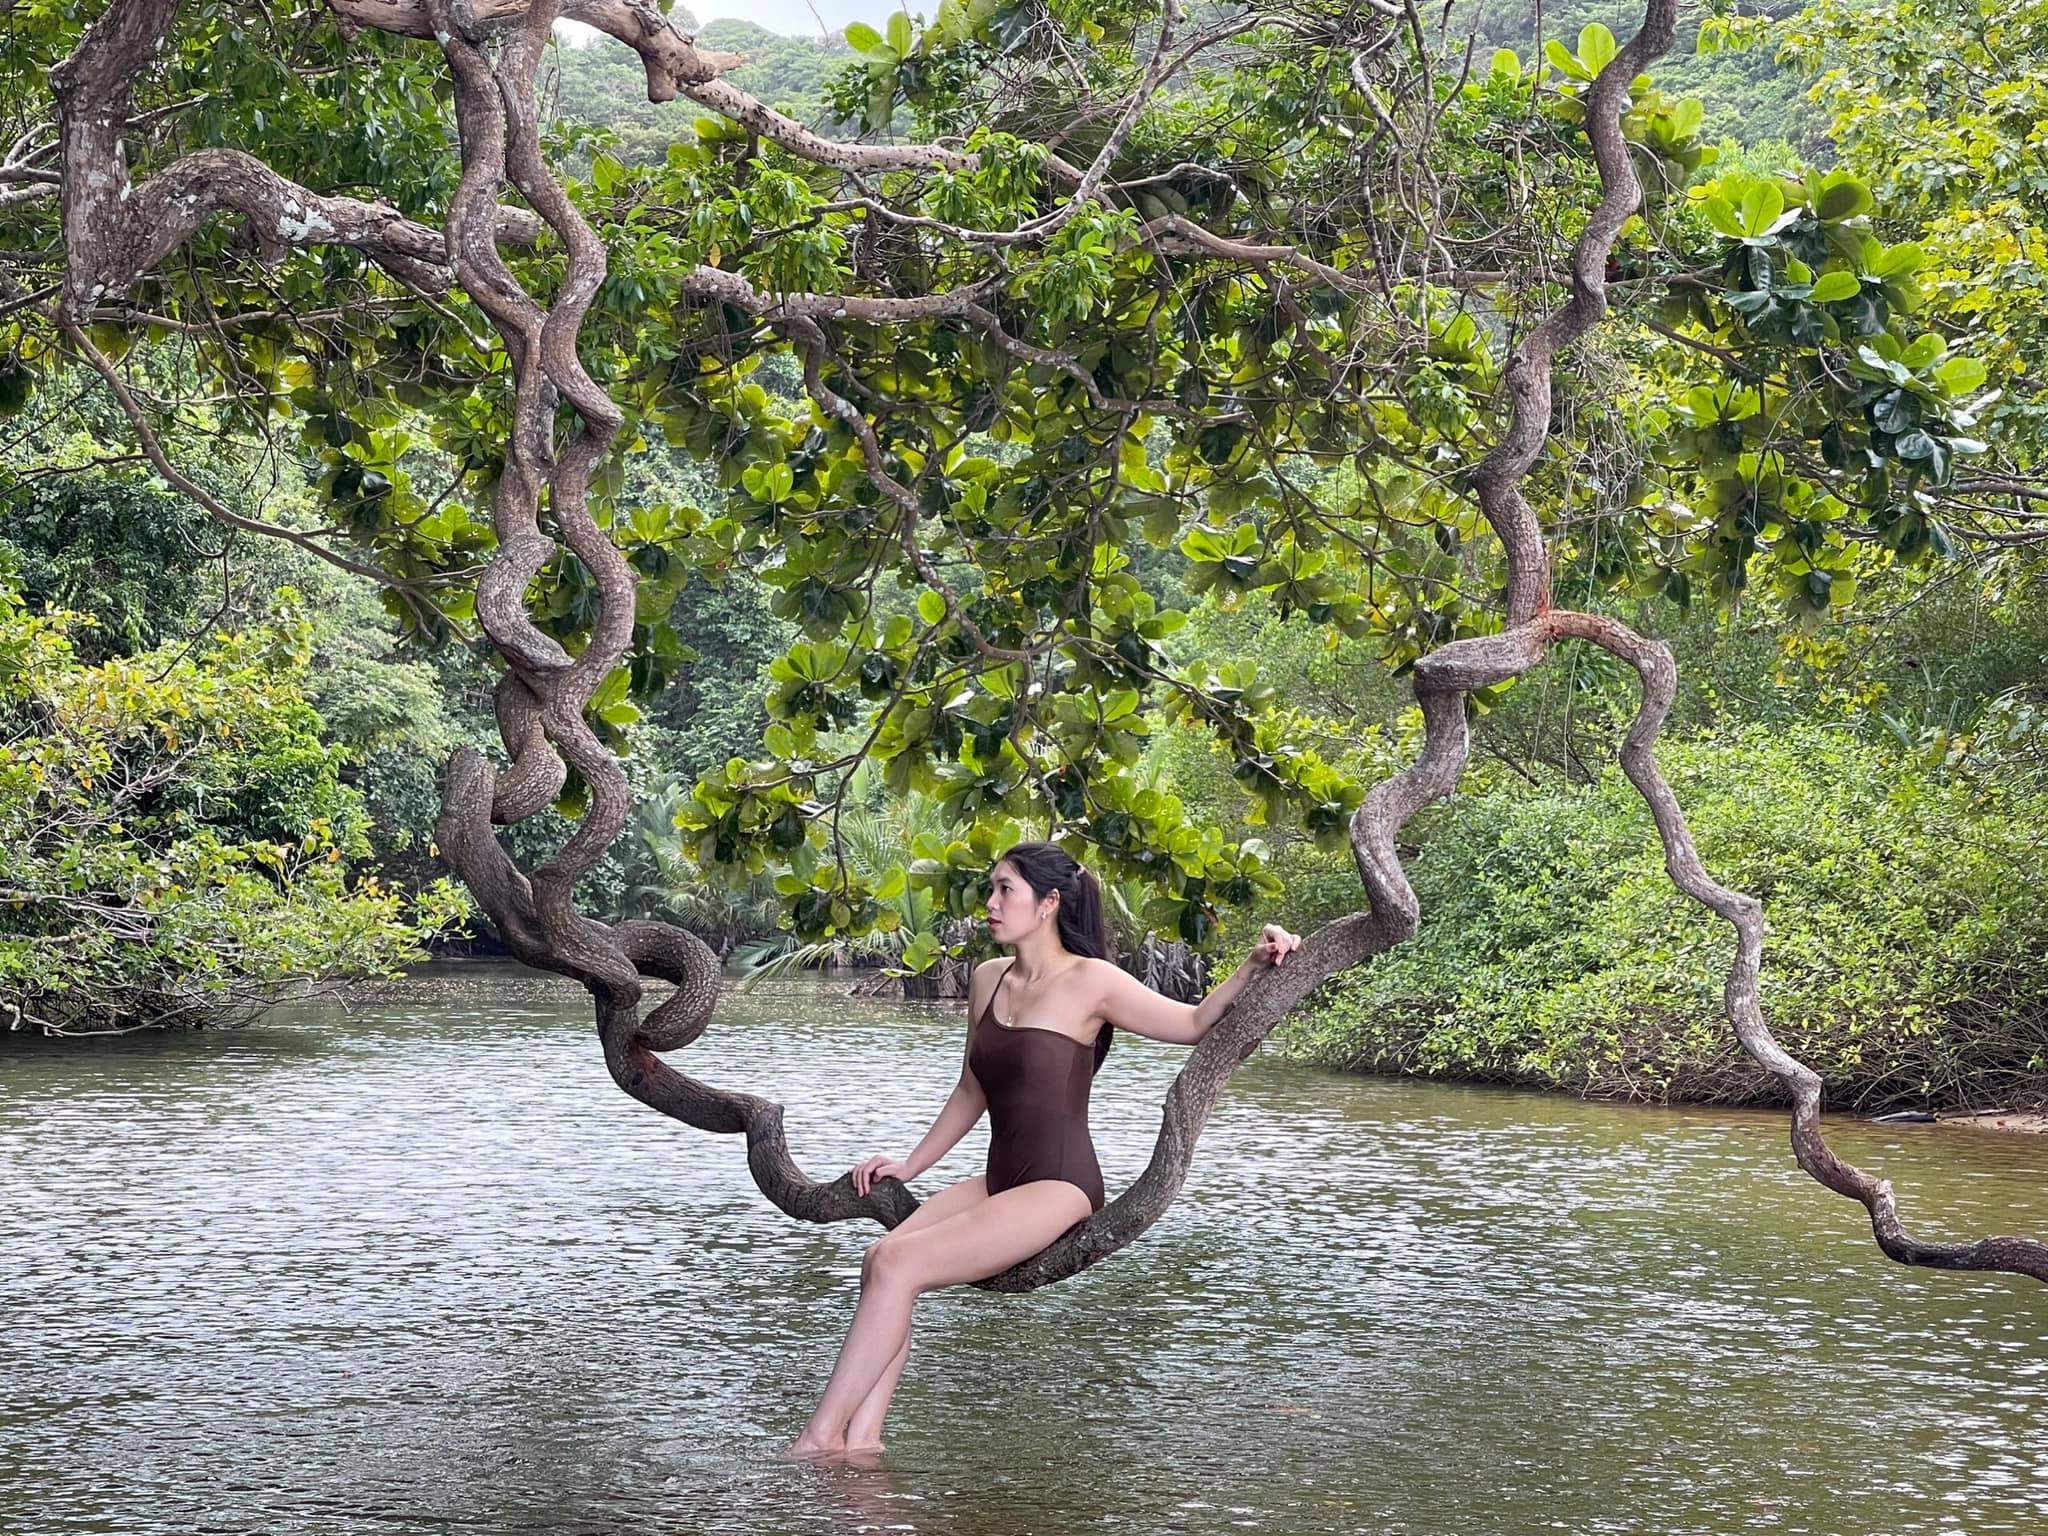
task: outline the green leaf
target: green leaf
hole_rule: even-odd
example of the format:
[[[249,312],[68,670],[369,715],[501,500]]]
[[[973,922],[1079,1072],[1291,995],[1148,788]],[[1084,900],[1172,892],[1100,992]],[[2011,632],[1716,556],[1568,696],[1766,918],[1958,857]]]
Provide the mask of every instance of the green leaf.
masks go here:
[[[901,963],[904,969],[914,974],[924,972],[944,951],[928,933],[919,932],[905,946],[901,955]]]
[[[910,54],[913,42],[911,17],[904,11],[899,11],[889,17],[887,24],[887,38],[890,46],[895,49],[899,57]]]
[[[1918,371],[1927,367],[1946,353],[1946,342],[1938,333],[1926,332],[1915,338],[1903,351],[1900,358],[1901,363],[1910,370]]]
[[[1605,25],[1595,22],[1582,28],[1578,41],[1578,56],[1586,69],[1596,74],[1617,56],[1618,49],[1614,35]]]
[[[1894,390],[1879,398],[1872,409],[1872,421],[1880,430],[1896,434],[1911,430],[1918,418],[1917,404],[1902,391]]]
[[[1746,233],[1742,220],[1728,200],[1724,197],[1717,195],[1704,200],[1701,206],[1704,215],[1717,232],[1730,239],[1743,239]]]
[[[96,348],[112,361],[120,361],[127,355],[133,343],[133,337],[122,327],[108,323],[100,323],[89,326],[89,336]]]
[[[927,624],[935,625],[943,621],[946,615],[946,603],[944,597],[936,591],[926,590],[917,598],[917,611]]]
[[[1864,184],[1840,170],[1831,173],[1823,182],[1821,194],[1813,206],[1814,216],[1825,222],[1834,223],[1868,212],[1873,205],[1873,196]]]
[[[857,21],[848,25],[844,31],[845,38],[850,47],[860,53],[867,53],[883,41],[882,35],[870,25]]]
[[[1773,180],[1759,179],[1750,186],[1744,195],[1741,210],[1743,233],[1751,238],[1767,234],[1784,210],[1784,193]]]
[[[1546,60],[1569,78],[1580,81],[1591,81],[1592,75],[1568,49],[1558,39],[1551,39],[1546,42],[1544,51]]]
[[[1815,282],[1809,298],[1813,303],[1831,303],[1854,297],[1860,290],[1860,280],[1854,273],[1836,270],[1822,274]]]
[[[1966,356],[1955,356],[1945,360],[1935,368],[1934,375],[1945,391],[1953,396],[1967,395],[1984,385],[1988,372],[1987,366],[1981,359]]]

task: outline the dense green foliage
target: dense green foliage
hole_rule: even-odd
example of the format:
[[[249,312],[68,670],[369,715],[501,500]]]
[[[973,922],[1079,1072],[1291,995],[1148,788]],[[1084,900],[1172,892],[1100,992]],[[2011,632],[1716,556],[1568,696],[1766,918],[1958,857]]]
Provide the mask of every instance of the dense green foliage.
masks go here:
[[[1214,949],[1269,916],[1304,925],[1359,905],[1343,831],[1367,784],[1413,754],[1400,668],[1442,641],[1494,627],[1500,562],[1464,479],[1499,434],[1507,343],[1561,294],[1551,277],[1594,186],[1578,122],[1586,80],[1634,19],[1620,0],[1543,12],[1493,8],[1468,74],[1460,38],[1390,51],[1363,91],[1342,58],[1253,31],[1233,64],[1192,68],[1137,123],[1109,170],[1148,189],[1084,204],[1050,237],[1005,248],[890,232],[849,205],[847,185],[687,103],[648,105],[640,66],[613,44],[554,50],[556,149],[612,254],[583,355],[629,413],[598,507],[643,580],[633,656],[593,709],[643,798],[634,825],[581,890],[591,912],[670,915],[729,949],[781,920],[781,946],[926,964],[963,943],[989,859],[1009,837],[1056,822],[1104,877],[1126,926]],[[1625,126],[1652,191],[1616,256],[1609,325],[1569,361],[1531,498],[1556,532],[1560,600],[1669,626],[1688,671],[1670,758],[1724,877],[1765,883],[1778,936],[1766,1001],[1854,1092],[1961,1094],[1974,1009],[2035,1004],[1965,923],[1922,945],[1909,915],[1991,898],[1953,846],[1994,848],[2034,805],[2048,655],[2025,623],[2038,562],[1970,484],[2039,465],[2038,344],[2048,331],[2039,229],[2040,6],[1822,4],[1778,25],[1716,19],[1636,86]],[[346,250],[299,251],[264,270],[219,226],[94,333],[153,394],[172,452],[247,515],[320,532],[420,587],[375,612],[366,591],[239,540],[219,562],[228,627],[249,627],[278,580],[306,589],[315,614],[300,686],[377,869],[406,888],[429,882],[437,766],[454,743],[488,741],[492,667],[471,649],[468,575],[493,546],[487,515],[507,431],[505,375],[466,299],[425,303]],[[1427,932],[1304,1027],[1323,1055],[1627,1092],[1722,1091],[1715,952],[1658,882],[1647,829],[1606,772],[1632,694],[1615,667],[1583,657],[1480,701],[1485,794],[1416,829]],[[890,174],[864,187],[908,219],[1012,230],[1056,207],[1041,137],[1076,100],[1114,98],[1145,64],[1146,6],[1052,4],[1027,38],[1019,5],[951,5],[820,45],[714,23],[703,41],[750,55],[733,80],[809,121],[972,145],[973,170]],[[144,106],[191,100],[136,150],[142,174],[200,145],[236,144],[316,187],[378,187],[414,217],[440,219],[456,173],[444,79],[432,50],[306,18],[289,61],[207,4],[190,6]],[[0,410],[19,431],[0,461],[0,530],[32,605],[97,614],[77,643],[127,655],[213,629],[180,502],[54,441],[78,397],[106,456],[134,448],[33,306],[0,315]],[[862,403],[880,461],[806,389],[790,334],[684,286],[700,262],[773,292],[980,292],[1010,344],[954,315],[895,324],[831,317],[826,382]],[[39,72],[77,37],[70,7],[26,0],[11,11],[0,99],[19,128],[48,104]],[[1337,273],[1395,272],[1379,292],[1162,245],[1145,227],[1175,217],[1235,239],[1287,241]],[[575,650],[595,612],[588,573],[564,554],[533,583],[535,622]],[[1448,245],[1480,253],[1483,280],[1396,266],[1414,216],[1391,186],[1424,187]],[[1430,129],[1362,175],[1357,150],[1407,101]],[[508,836],[529,866],[561,842],[581,807],[573,781],[557,815]],[[7,248],[48,248],[53,205],[0,206]],[[1787,872],[1802,815],[1826,829],[1827,880]],[[1888,893],[1849,838],[1874,837],[1914,882]],[[1811,957],[1853,926],[1858,977],[1823,974]],[[560,258],[548,243],[508,259],[544,292]],[[1600,868],[1556,865],[1577,826],[1611,855]],[[1084,164],[1109,128],[1099,121],[1060,146]],[[1398,997],[1399,1028],[1361,1022]]]
[[[1990,6],[1971,0],[1917,0],[1879,7],[1848,0],[1820,0],[1763,36],[1789,63],[1816,76],[1814,95],[1829,113],[1829,131],[1844,164],[1871,185],[1887,228],[1909,232],[1933,257],[1924,275],[1929,318],[1973,332],[2006,394],[1988,418],[2023,469],[2048,465],[2048,380],[2041,360],[2048,338],[2048,3],[2036,0]]]
[[[2048,911],[2037,897],[2048,877],[2048,846],[2038,832],[2048,799],[1981,798],[1962,785],[1938,781],[1836,728],[1753,729],[1665,745],[1660,760],[1688,807],[1703,854],[1725,880],[1766,900],[1772,940],[1763,1001],[1782,1043],[1826,1078],[1830,1101],[1845,1107],[1982,1106],[2038,1096],[2048,1070]],[[1417,940],[1378,963],[1329,985],[1327,999],[1284,1038],[1290,1050],[1332,1065],[1471,1077],[1651,1100],[1775,1100],[1779,1086],[1739,1051],[1721,1016],[1719,992],[1734,937],[1670,885],[1641,800],[1614,768],[1588,787],[1551,780],[1539,789],[1501,772],[1436,814],[1412,873],[1426,915]]]
[[[260,1003],[269,985],[290,979],[392,972],[462,911],[461,897],[444,882],[408,898],[350,867],[368,849],[362,801],[338,780],[342,754],[320,740],[322,723],[296,686],[306,631],[289,613],[261,630],[85,665],[70,638],[86,626],[69,614],[28,615],[10,587],[0,585],[0,933],[0,991],[7,1027],[78,1033],[230,1018]]]
[[[0,502],[0,570],[9,570],[31,610],[70,610],[89,614],[95,622],[74,633],[73,645],[88,662],[149,649],[171,636],[190,610],[204,556],[216,551],[226,536],[191,502],[166,487],[135,478],[85,472],[30,483],[16,497]]]
[[[1446,639],[1490,630],[1499,559],[1463,479],[1501,428],[1504,335],[1556,299],[1549,282],[1326,284],[1296,299],[1272,270],[1141,239],[1141,221],[1193,217],[1228,238],[1289,237],[1338,274],[1399,261],[1409,215],[1392,192],[1356,179],[1353,144],[1404,90],[1433,102],[1413,169],[1445,189],[1438,240],[1482,243],[1509,273],[1555,266],[1568,234],[1551,215],[1591,197],[1580,96],[1616,41],[1595,25],[1527,60],[1503,51],[1468,76],[1418,44],[1361,90],[1343,48],[1302,55],[1277,31],[1225,66],[1194,69],[1137,121],[1113,172],[1158,180],[1126,205],[1078,205],[1041,241],[990,250],[964,238],[862,244],[860,215],[812,165],[710,120],[645,168],[599,152],[574,194],[608,232],[611,274],[584,328],[584,357],[628,410],[622,453],[601,479],[602,512],[643,582],[634,660],[592,702],[596,724],[622,744],[688,660],[674,601],[694,577],[751,576],[801,634],[772,668],[764,755],[713,763],[678,813],[699,864],[779,879],[800,938],[854,935],[880,919],[899,867],[859,876],[831,845],[832,814],[856,761],[879,760],[890,789],[934,796],[965,835],[905,872],[955,917],[978,901],[984,845],[1053,812],[1109,879],[1147,881],[1155,929],[1203,945],[1279,888],[1260,851],[1132,772],[1162,719],[1195,719],[1216,735],[1268,818],[1338,847],[1364,784],[1303,740],[1257,679],[1162,647],[1186,621],[1181,599],[1258,592],[1399,664]],[[1865,550],[1925,561],[1946,537],[1923,499],[1964,455],[1983,364],[1912,322],[1919,253],[1871,233],[1869,190],[1846,175],[1726,178],[1686,191],[1708,160],[1701,105],[1637,81],[1625,125],[1651,177],[1645,215],[1622,251],[1614,345],[1566,383],[1565,429],[1530,490],[1553,517],[1594,505],[1558,542],[1567,578],[1592,589],[1731,599],[1757,578],[1796,614],[1815,619],[1850,602]],[[343,322],[276,323],[191,342],[120,326],[134,368],[159,355],[224,381],[223,418],[298,443],[330,517],[416,592],[400,615],[427,636],[470,619],[466,572],[491,545],[484,509],[503,447],[506,396],[471,328],[407,298],[360,261],[346,271],[364,297]],[[1044,148],[1029,136],[1072,100],[1125,90],[1145,63],[1144,6],[1056,13],[1083,51],[1037,59],[1002,7],[949,8],[922,34],[903,19],[855,36],[869,119],[974,145],[975,167],[922,173],[892,190],[910,217],[1003,229],[1042,217]],[[420,84],[421,57],[385,40],[351,60],[376,139],[319,133],[340,109],[321,73],[248,61],[289,110],[256,126],[257,146],[291,173],[326,182],[377,172],[431,218],[450,184],[440,99]],[[793,340],[685,286],[708,263],[768,291],[984,291],[998,334],[935,317],[833,322],[831,384],[867,404],[873,447],[795,380]],[[293,254],[258,284],[232,254],[161,283],[162,311],[332,298],[347,252]],[[535,583],[535,622],[574,650],[597,611],[587,573],[565,554]],[[216,81],[240,53],[223,15],[200,6],[182,27],[164,86]],[[633,494],[635,464],[667,450],[706,462],[716,482],[686,499]],[[253,126],[210,111],[169,129],[150,162]],[[30,6],[54,58],[73,35],[62,13]],[[1173,581],[1142,580],[1131,550],[1169,551]],[[354,47],[315,28],[304,41],[309,64]],[[38,378],[45,341],[26,312],[19,351]],[[1044,649],[1046,672],[989,648]],[[1077,360],[1020,362],[1019,344]],[[519,259],[546,286],[547,249]],[[1039,96],[1015,96],[1020,63]]]

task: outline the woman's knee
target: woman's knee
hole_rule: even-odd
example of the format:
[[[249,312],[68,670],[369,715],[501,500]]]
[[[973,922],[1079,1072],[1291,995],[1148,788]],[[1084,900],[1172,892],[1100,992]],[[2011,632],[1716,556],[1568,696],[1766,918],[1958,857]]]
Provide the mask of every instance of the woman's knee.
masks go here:
[[[864,1289],[879,1283],[886,1270],[893,1262],[893,1250],[897,1242],[892,1235],[884,1235],[869,1245],[863,1254],[861,1266],[861,1283]]]
[[[910,1261],[913,1257],[903,1238],[893,1233],[879,1238],[865,1250],[862,1262],[862,1288],[914,1288]]]

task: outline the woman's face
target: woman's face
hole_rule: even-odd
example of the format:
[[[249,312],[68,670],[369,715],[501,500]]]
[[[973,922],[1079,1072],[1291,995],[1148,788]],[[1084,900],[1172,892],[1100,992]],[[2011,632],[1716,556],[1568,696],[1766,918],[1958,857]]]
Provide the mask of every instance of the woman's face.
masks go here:
[[[987,904],[989,926],[992,938],[1001,943],[1015,943],[1049,917],[1054,909],[1050,897],[1043,902],[1008,861],[1001,861],[992,869]]]

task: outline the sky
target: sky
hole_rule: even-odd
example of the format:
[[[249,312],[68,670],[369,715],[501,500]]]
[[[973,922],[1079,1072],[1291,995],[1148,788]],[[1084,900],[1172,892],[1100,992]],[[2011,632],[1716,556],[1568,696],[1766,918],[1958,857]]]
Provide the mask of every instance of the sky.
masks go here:
[[[793,36],[841,35],[848,23],[862,19],[879,28],[888,14],[906,8],[919,15],[926,7],[887,0],[680,0],[701,25],[722,18],[749,20],[769,30]],[[558,33],[582,46],[596,36],[595,30],[575,21],[557,21]]]
[[[882,0],[761,0],[681,0],[702,23],[721,18],[747,19],[775,32],[793,35],[817,36],[823,31],[840,33],[848,23],[858,20],[874,23],[889,11],[905,7]],[[911,5],[911,10],[921,10],[923,6]]]

